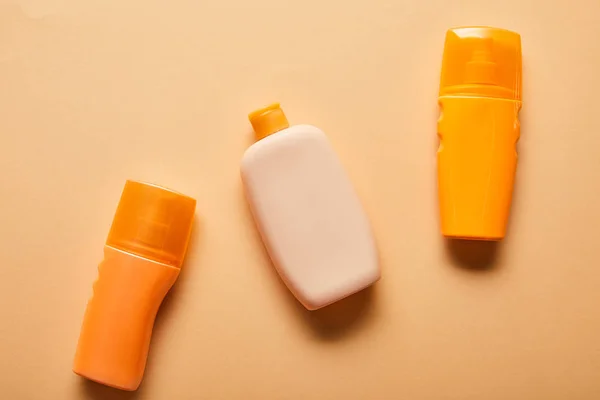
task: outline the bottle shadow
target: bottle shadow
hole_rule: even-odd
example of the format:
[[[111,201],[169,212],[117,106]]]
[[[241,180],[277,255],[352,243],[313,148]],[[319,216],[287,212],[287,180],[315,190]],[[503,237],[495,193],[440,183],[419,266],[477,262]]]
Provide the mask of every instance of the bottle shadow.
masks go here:
[[[498,250],[501,242],[493,241],[482,241],[444,238],[446,250],[454,264],[458,267],[475,272],[481,272],[496,270],[497,264]]]
[[[140,391],[125,391],[106,386],[80,377],[79,388],[79,398],[93,400],[133,400],[138,399],[140,395]]]
[[[285,288],[288,293],[285,294],[290,302],[294,302],[294,309],[299,316],[311,329],[311,333],[320,340],[325,341],[333,341],[348,337],[359,332],[360,330],[365,328],[372,316],[376,301],[376,286],[372,285],[352,295],[320,309],[311,311],[307,310],[302,304],[298,302],[290,292]]]

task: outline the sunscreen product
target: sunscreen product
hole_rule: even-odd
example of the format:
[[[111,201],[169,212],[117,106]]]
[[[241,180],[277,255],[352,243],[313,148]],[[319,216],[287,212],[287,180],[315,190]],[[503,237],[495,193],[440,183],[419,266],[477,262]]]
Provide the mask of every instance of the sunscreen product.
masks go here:
[[[93,294],[87,305],[75,357],[73,371],[85,378],[119,389],[132,391],[137,389],[142,379],[146,363],[155,317],[163,299],[177,278],[182,264],[190,236],[196,201],[189,197],[158,186],[127,180],[104,249],[104,258],[98,268],[98,277],[93,286]]]
[[[440,145],[438,152],[438,183],[442,235],[451,238],[485,240],[499,240],[504,238],[510,209],[517,161],[516,143],[521,135],[518,116],[522,103],[522,68],[520,36],[516,33],[501,29],[485,27],[460,27],[447,31],[443,60],[439,95],[440,115],[438,126]]]
[[[299,301],[309,310],[321,308],[372,285],[380,276],[377,253],[369,222],[349,179],[323,131],[311,125],[300,125],[290,126],[278,103],[249,114],[249,118],[258,141],[247,149],[242,161],[241,174],[247,198],[256,223],[272,261],[284,282]]]

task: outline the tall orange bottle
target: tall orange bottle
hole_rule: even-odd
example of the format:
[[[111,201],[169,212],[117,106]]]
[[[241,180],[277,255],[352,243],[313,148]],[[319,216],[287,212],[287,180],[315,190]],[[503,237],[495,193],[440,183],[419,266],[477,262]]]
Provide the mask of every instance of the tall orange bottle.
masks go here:
[[[441,113],[438,125],[440,144],[438,152],[438,183],[442,233],[447,237],[482,240],[499,240],[504,237],[511,203],[517,161],[516,144],[520,135],[520,129],[518,115],[521,108],[522,84],[521,40],[517,33],[501,29],[485,27],[461,27],[447,31],[443,60],[439,98]]]
[[[104,248],[104,259],[98,267],[98,278],[94,284],[93,295],[87,305],[75,357],[73,371],[86,378],[115,388],[132,391],[137,389],[143,377],[155,317],[162,300],[177,278],[186,252],[192,225],[196,201],[189,197],[158,186],[127,180]]]

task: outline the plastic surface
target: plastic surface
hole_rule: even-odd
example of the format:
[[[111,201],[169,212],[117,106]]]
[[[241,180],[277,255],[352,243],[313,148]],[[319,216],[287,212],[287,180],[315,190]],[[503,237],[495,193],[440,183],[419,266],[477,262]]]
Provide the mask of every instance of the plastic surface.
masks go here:
[[[519,35],[505,30],[477,27],[452,29],[447,33],[442,72],[439,103],[441,108],[438,129],[440,144],[438,152],[438,180],[441,229],[445,236],[453,238],[488,240],[500,240],[505,236],[512,196],[517,161],[516,144],[520,135],[520,126],[518,116],[521,106],[521,52]]]
[[[179,267],[183,261],[191,230],[196,201],[192,198],[165,188],[150,184],[133,181],[127,181],[120,200],[106,244],[125,251],[160,262]]]
[[[192,225],[195,207],[194,199],[154,185],[131,181],[126,182],[105,247],[105,257],[99,267],[92,297],[88,302],[81,330],[73,367],[74,372],[88,379],[123,390],[136,390],[143,377],[155,317],[162,300],[177,278],[186,250]]]
[[[377,252],[369,223],[358,198],[342,166],[323,132],[315,127],[307,125],[297,125],[270,135],[249,148],[243,158],[241,172],[247,198],[255,220],[269,254],[280,276],[297,299],[309,310],[318,309],[368,287],[380,278]]]
[[[249,119],[253,127],[257,141],[260,140],[269,135],[289,127],[289,123],[279,103],[274,103],[266,107],[257,110],[249,114]]]

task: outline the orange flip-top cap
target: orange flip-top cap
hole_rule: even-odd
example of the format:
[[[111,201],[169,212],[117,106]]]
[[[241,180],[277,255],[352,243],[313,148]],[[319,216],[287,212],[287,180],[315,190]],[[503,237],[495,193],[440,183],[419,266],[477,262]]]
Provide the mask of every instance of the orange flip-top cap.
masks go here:
[[[182,264],[188,244],[194,216],[196,200],[190,197],[156,185],[133,181],[127,181],[116,211],[106,244],[112,247],[163,263],[178,267]]]
[[[449,95],[456,95],[498,97],[513,100],[522,100],[522,66],[521,43],[520,35],[514,32],[502,29],[487,27],[460,27],[448,30],[445,42],[440,89],[440,96]]]
[[[266,107],[254,111],[248,115],[249,120],[253,127],[257,140],[261,140],[265,137],[289,127],[289,123],[279,103],[274,103]]]

